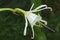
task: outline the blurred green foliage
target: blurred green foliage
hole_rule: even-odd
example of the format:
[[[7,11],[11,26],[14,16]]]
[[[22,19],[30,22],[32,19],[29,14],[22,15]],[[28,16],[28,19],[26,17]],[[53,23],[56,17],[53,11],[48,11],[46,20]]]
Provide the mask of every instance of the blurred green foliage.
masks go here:
[[[49,12],[49,10],[45,11],[45,9],[43,12],[39,12],[37,13],[41,13],[44,19],[46,19],[48,22],[48,26],[55,30],[57,32],[52,32],[44,27],[43,28],[35,27],[34,26],[35,35],[35,39],[33,40],[60,40],[60,12],[59,8],[60,10],[59,6],[60,8],[59,3],[60,3],[59,0],[0,0],[0,8],[6,8],[4,7],[8,8],[6,7],[11,8],[21,8],[25,10],[29,10],[33,2],[35,4],[33,9],[42,4],[47,4],[47,5],[52,7],[53,8],[53,12]],[[25,23],[24,25],[25,21],[24,16],[20,14],[16,15],[15,16],[12,12],[8,11],[2,11],[4,12],[0,12],[0,40],[31,40],[31,38],[30,38],[32,35],[30,26],[29,24],[27,35],[25,38],[23,35],[23,34]]]

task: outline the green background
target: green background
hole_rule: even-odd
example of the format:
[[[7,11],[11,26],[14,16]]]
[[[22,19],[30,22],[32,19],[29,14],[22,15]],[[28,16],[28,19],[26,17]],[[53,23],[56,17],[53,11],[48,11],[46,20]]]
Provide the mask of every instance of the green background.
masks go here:
[[[53,8],[53,12],[50,12],[50,10],[45,10],[41,12],[38,12],[42,14],[41,15],[43,18],[44,19],[48,21],[48,27],[49,27],[55,30],[57,32],[53,32],[49,30],[44,27],[43,28],[35,27],[34,26],[35,35],[35,39],[33,40],[60,40],[60,7],[59,9],[60,5],[60,0],[0,0],[0,8],[21,8],[25,10],[29,10],[33,2],[35,4],[34,8],[35,8],[40,5],[45,4],[46,4],[51,7]],[[0,40],[31,40],[31,38],[30,38],[32,35],[31,29],[29,24],[27,35],[27,36],[24,37],[23,34],[25,23],[24,25],[25,21],[24,16],[20,14],[16,15],[15,16],[12,12],[8,11],[2,11],[4,12],[0,12]]]

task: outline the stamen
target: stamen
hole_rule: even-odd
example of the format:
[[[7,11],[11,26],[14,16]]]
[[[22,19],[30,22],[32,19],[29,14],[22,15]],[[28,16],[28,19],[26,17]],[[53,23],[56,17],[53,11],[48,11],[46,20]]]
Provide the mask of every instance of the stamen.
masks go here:
[[[40,23],[41,25],[47,28],[53,32],[55,32],[55,30],[54,30],[49,27],[48,27],[42,23]]]
[[[49,27],[45,26],[47,28],[53,32],[55,32],[55,30],[54,30]]]

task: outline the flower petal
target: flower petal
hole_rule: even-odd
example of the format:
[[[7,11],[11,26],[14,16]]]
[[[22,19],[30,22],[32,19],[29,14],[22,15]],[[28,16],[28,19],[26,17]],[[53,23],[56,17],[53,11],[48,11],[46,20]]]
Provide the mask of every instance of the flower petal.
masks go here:
[[[25,16],[25,22],[26,20],[25,24],[24,35],[25,37],[26,35],[28,24],[27,18]]]
[[[33,36],[32,35],[31,39],[34,39],[34,32],[33,25],[31,25],[32,32]]]
[[[44,7],[47,7],[47,5],[42,5],[38,6],[35,10],[37,10]]]
[[[44,22],[45,25],[47,25],[47,21],[43,20],[39,20],[42,22]]]
[[[52,12],[52,8],[50,7],[45,7],[47,8],[43,8],[35,11],[36,12],[41,11],[46,9],[50,9]]]
[[[46,7],[41,9],[35,10],[30,11],[33,12],[38,12],[46,9],[50,9],[52,12],[52,8],[50,7]]]
[[[30,11],[31,11],[34,5],[34,3],[33,3],[30,9]]]

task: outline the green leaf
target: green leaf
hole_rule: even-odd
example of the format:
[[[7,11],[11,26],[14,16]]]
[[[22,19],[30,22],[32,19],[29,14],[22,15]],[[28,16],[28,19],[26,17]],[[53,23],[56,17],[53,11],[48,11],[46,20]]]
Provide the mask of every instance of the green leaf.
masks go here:
[[[35,40],[47,40],[46,37],[45,32],[44,34],[43,28],[35,27]]]

